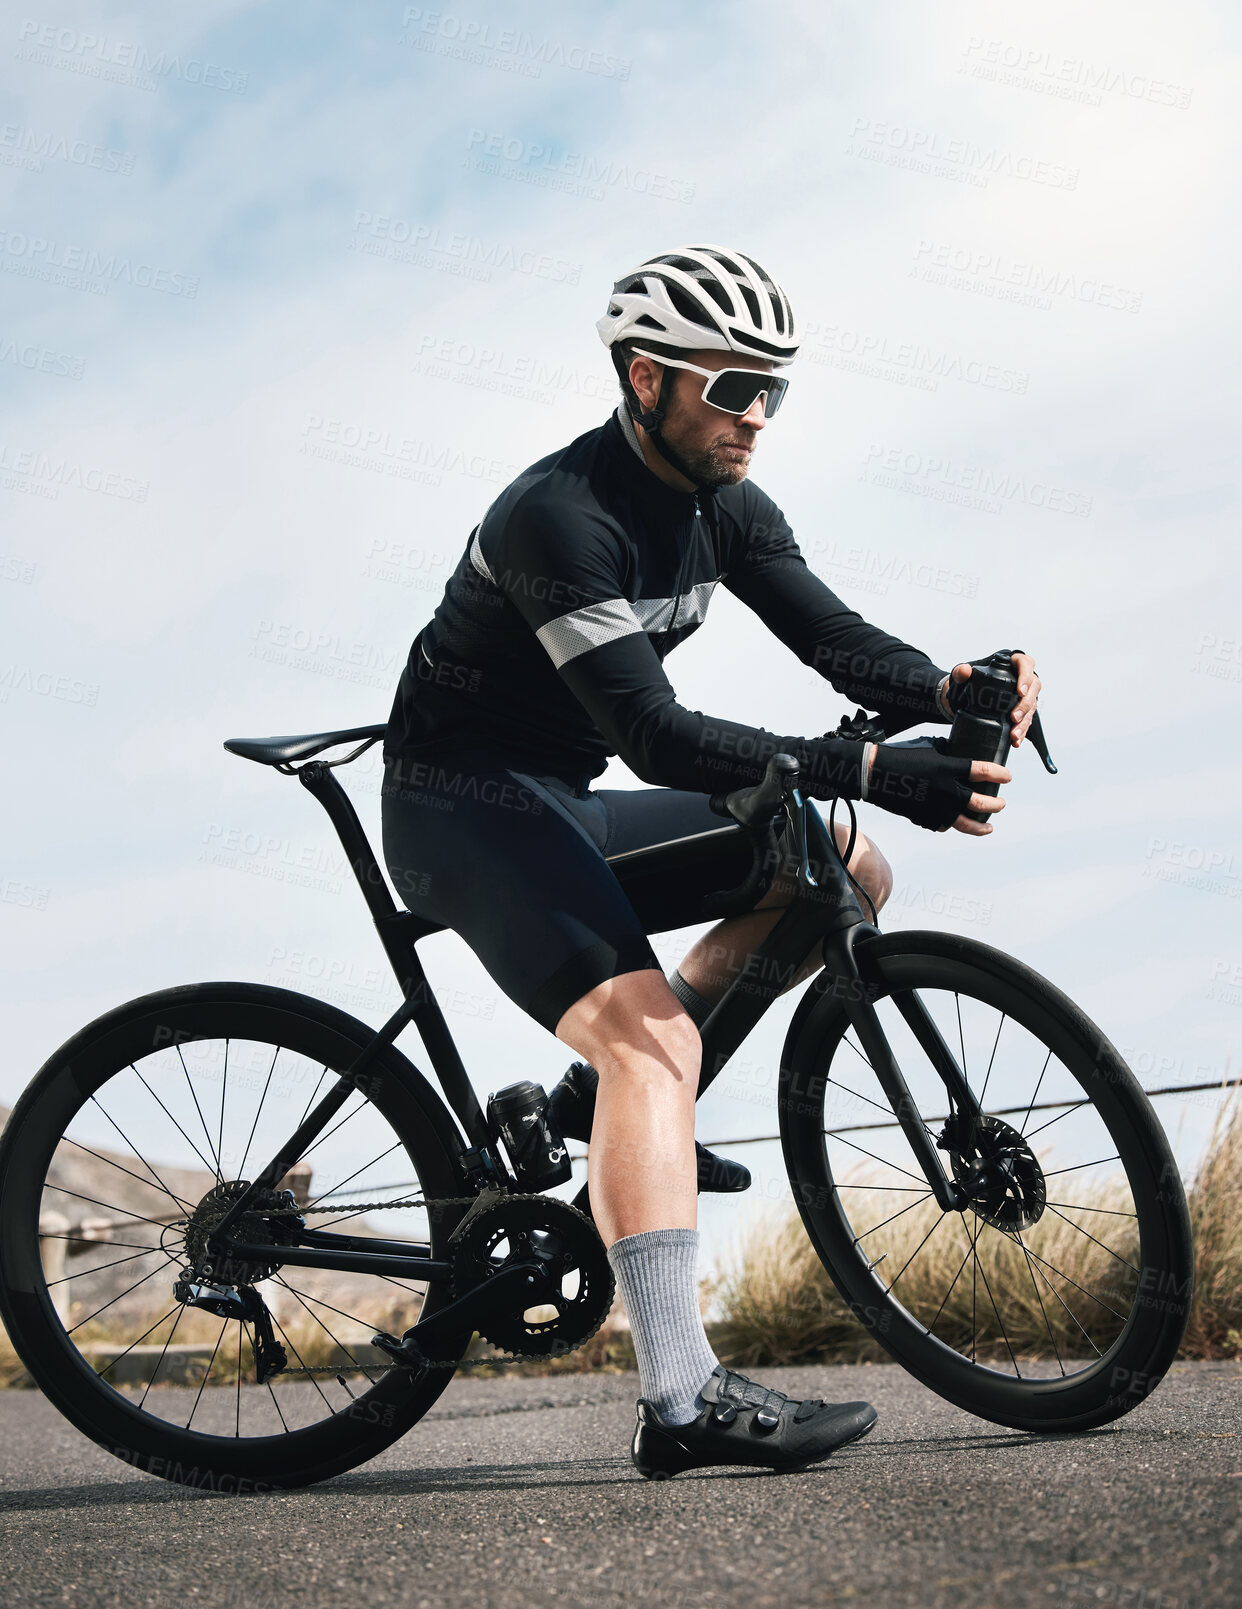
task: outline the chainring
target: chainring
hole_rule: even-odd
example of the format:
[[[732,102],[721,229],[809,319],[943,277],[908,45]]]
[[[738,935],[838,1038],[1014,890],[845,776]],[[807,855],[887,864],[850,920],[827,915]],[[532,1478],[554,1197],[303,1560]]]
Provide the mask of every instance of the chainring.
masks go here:
[[[507,1312],[497,1311],[476,1322],[480,1335],[494,1346],[521,1358],[543,1359],[564,1355],[584,1344],[600,1328],[611,1307],[616,1285],[605,1249],[593,1221],[569,1203],[542,1195],[505,1196],[465,1219],[452,1239],[453,1295],[458,1298],[514,1262],[534,1258],[548,1264],[555,1289],[546,1302]],[[533,1317],[550,1307],[556,1316]]]

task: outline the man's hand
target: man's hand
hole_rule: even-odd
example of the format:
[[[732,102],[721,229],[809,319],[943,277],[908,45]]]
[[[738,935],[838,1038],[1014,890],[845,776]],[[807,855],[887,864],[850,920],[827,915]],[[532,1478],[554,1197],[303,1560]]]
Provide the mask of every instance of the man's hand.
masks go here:
[[[1011,780],[1009,769],[993,762],[946,755],[947,738],[882,745],[867,743],[866,786],[862,796],[869,802],[914,821],[916,825],[940,832],[953,828],[969,835],[984,836],[994,831],[991,822],[976,822],[964,813],[968,810],[990,815],[1004,809],[1004,801],[997,796],[973,791],[973,785],[984,783],[1004,784]]]
[[[1015,727],[1010,739],[1014,748],[1020,746],[1035,712],[1038,696],[1042,683],[1036,672],[1032,656],[1024,653],[1015,653],[1010,657],[1017,671],[1020,700],[1010,714]],[[950,672],[950,689],[964,684],[971,676],[971,664],[962,662]],[[950,705],[955,703],[951,689],[948,694]],[[996,781],[993,776],[982,780]],[[1003,780],[1010,780],[1007,775]]]
[[[986,782],[1002,784],[1011,781],[1011,774],[1006,767],[988,761],[973,761],[970,773],[970,783]],[[1005,808],[1005,801],[997,796],[972,792],[969,808],[978,812],[995,813]],[[964,814],[958,816],[952,824],[953,829],[971,835],[989,835],[993,830],[993,824],[973,821]],[[949,830],[940,827],[939,831]]]

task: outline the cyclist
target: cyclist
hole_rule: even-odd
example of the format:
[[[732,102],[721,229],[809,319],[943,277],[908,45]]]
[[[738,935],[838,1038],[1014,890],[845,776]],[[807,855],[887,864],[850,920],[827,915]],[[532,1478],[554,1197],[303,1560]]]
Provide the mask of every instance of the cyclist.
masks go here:
[[[703,895],[742,880],[751,852],[709,809],[709,794],[759,782],[772,752],[795,755],[807,797],[865,799],[930,829],[990,834],[963,811],[999,812],[1002,799],[972,792],[971,783],[1010,781],[1008,769],[925,748],[776,734],[679,705],[661,661],[702,623],[715,587],[722,583],[839,692],[879,712],[890,735],[916,723],[952,720],[952,690],[971,673],[966,662],[946,673],[918,650],[862,620],[807,568],[779,507],[747,479],[758,436],[782,403],[799,340],[788,296],[759,263],[739,252],[700,244],[655,255],[617,280],[598,329],[617,370],[623,401],[604,423],[530,466],[498,496],[470,536],[433,617],[416,636],[396,694],[384,742],[383,840],[386,864],[407,907],[458,931],[508,997],[580,1055],[553,1094],[553,1110],[567,1136],[589,1141],[589,1196],[631,1324],[642,1390],[632,1455],[642,1473],[659,1476],[710,1463],[800,1468],[869,1430],[877,1415],[869,1403],[796,1402],[719,1365],[703,1329],[697,1297],[697,1189],[744,1189],[747,1170],[694,1148],[693,1128],[701,1049],[698,1027],[792,898],[792,884],[779,876],[754,911],[717,924],[666,978],[648,935],[697,922]],[[640,846],[703,835],[704,855],[673,888],[623,887],[606,858]],[[876,845],[859,833],[848,866],[878,910],[891,889],[891,871]],[[1026,734],[1040,687],[1030,656],[1019,653],[1013,742]],[[615,753],[649,786],[632,790],[590,787]],[[813,952],[788,987],[807,979],[821,963]]]

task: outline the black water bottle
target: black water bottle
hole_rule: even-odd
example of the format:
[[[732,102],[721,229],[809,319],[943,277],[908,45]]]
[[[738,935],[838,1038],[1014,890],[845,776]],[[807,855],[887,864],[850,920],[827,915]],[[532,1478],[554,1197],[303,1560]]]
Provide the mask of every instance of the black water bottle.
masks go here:
[[[1011,748],[1012,721],[1011,713],[1020,700],[1012,654],[1020,650],[999,650],[986,658],[971,662],[971,676],[964,684],[956,685],[952,697],[957,706],[948,743],[948,751],[951,755],[1006,765]],[[1032,718],[1029,735],[1047,771],[1054,774],[1057,768],[1051,761],[1044,739],[1039,714]],[[999,783],[971,782],[972,791],[993,796],[999,793]],[[967,810],[962,813],[969,819],[984,823],[990,820],[990,813]]]
[[[551,1124],[548,1115],[548,1097],[542,1086],[525,1079],[496,1092],[488,1099],[487,1112],[490,1125],[500,1136],[508,1153],[519,1185],[530,1192],[547,1190],[568,1180],[572,1170],[565,1141]]]

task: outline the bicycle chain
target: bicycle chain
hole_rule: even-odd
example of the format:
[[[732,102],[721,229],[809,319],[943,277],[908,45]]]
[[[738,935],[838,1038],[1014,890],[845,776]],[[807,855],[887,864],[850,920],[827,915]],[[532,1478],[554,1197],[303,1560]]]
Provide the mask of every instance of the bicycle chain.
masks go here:
[[[472,1206],[485,1199],[485,1192],[478,1195],[448,1198],[419,1198],[367,1203],[335,1203],[331,1206],[297,1206],[265,1210],[264,1216],[304,1216],[308,1213],[343,1213],[351,1217],[374,1211],[426,1207]],[[366,1375],[368,1367],[387,1371],[391,1369],[420,1373],[427,1369],[454,1369],[478,1366],[500,1366],[527,1361],[547,1361],[545,1355],[519,1352],[502,1352],[495,1356],[474,1359],[463,1357],[456,1360],[426,1360],[420,1365],[389,1360],[382,1364],[356,1365]],[[339,1376],[344,1372],[345,1365],[288,1367],[280,1372],[286,1376],[324,1374]],[[605,1314],[597,1326],[579,1345],[592,1338],[603,1325]]]

